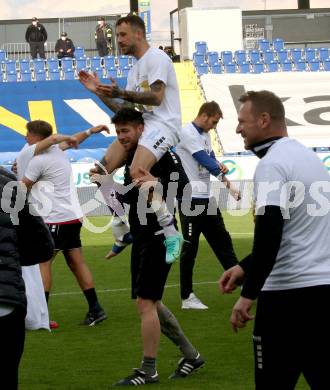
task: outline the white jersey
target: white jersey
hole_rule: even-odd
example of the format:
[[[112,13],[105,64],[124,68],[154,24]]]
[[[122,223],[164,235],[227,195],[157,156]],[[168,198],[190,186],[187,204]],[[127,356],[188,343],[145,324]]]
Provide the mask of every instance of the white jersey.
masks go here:
[[[146,52],[135,64],[131,69],[128,74],[126,90],[130,90],[140,92],[150,91],[150,85],[159,80],[163,82],[166,86],[163,100],[160,106],[148,106],[144,105],[141,107],[144,113],[143,117],[148,128],[161,129],[165,129],[176,135],[181,128],[181,112],[179,90],[175,72],[172,62],[168,55],[161,50],[154,48],[149,48]]]
[[[180,141],[175,150],[181,159],[182,164],[192,186],[192,198],[210,198],[210,172],[203,166],[198,163],[198,161],[191,155],[199,151],[205,151],[209,156],[212,151],[210,134],[206,132],[197,130],[193,123],[189,123],[180,131]]]
[[[17,166],[17,179],[20,180],[24,177],[25,171],[29,163],[33,157],[35,152],[36,146],[36,144],[31,145],[27,144],[26,143],[16,158]]]
[[[284,219],[284,224],[281,245],[273,268],[264,285],[263,290],[282,290],[330,284],[330,178],[327,171],[315,153],[291,138],[282,138],[272,145],[265,156],[261,159],[256,169],[254,180],[255,185],[254,194],[257,213],[264,205],[273,205],[281,207]]]
[[[38,212],[44,219],[46,223],[60,223],[82,218],[83,214],[80,206],[72,176],[72,172],[71,165],[68,158],[64,152],[60,149],[58,145],[52,145],[49,149],[33,158],[26,169],[25,174],[26,178],[36,183],[32,189],[30,197],[30,203],[34,203]]]

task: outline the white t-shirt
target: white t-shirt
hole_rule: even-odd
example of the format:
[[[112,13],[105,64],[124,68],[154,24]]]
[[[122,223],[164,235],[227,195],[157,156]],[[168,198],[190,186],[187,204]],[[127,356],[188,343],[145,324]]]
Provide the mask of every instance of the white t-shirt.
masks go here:
[[[24,177],[26,168],[33,157],[35,152],[36,146],[36,144],[31,145],[27,144],[26,143],[16,158],[17,166],[17,179],[20,180]]]
[[[330,176],[315,153],[291,138],[283,138],[274,143],[266,154],[260,161],[256,169],[254,179],[255,186],[254,191],[257,212],[265,205],[281,206],[284,219],[284,224],[281,245],[273,268],[264,285],[263,290],[278,290],[299,288],[330,284],[330,241],[329,237],[330,227]],[[274,186],[268,193],[265,189],[269,185]],[[296,183],[296,190],[292,190],[292,182]]]
[[[181,130],[181,111],[179,91],[178,85],[174,68],[171,60],[168,55],[161,50],[154,48],[149,48],[145,54],[136,62],[129,72],[127,80],[126,90],[130,90],[140,92],[150,91],[150,87],[155,81],[159,80],[163,82],[166,86],[163,100],[160,106],[151,106],[141,105],[143,112],[144,121],[151,123],[155,129],[164,128],[176,134]]]
[[[72,172],[71,165],[67,156],[57,145],[53,145],[49,149],[33,158],[27,167],[25,173],[25,177],[33,182],[37,182],[32,188],[29,201],[35,204],[37,211],[44,219],[46,223],[60,223],[82,218],[83,214],[80,206],[72,176]]]
[[[210,172],[203,166],[198,163],[198,161],[191,155],[197,152],[203,150],[209,155],[210,155],[212,151],[210,134],[203,131],[201,134],[192,123],[188,123],[180,132],[180,141],[176,148],[176,152],[181,159],[185,171],[192,186],[192,198],[210,198]]]

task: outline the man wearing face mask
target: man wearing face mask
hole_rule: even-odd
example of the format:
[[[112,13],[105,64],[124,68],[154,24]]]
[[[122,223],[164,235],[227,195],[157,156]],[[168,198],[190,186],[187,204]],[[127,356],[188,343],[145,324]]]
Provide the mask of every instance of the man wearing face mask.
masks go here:
[[[103,57],[112,54],[112,47],[113,49],[112,40],[112,29],[110,25],[105,23],[105,18],[103,17],[99,17],[98,20],[98,24],[96,28],[95,35],[95,39],[98,52],[100,57]]]
[[[74,57],[74,53],[75,49],[73,42],[70,38],[67,37],[67,33],[62,31],[60,39],[57,40],[55,47],[55,51],[57,54],[58,59],[60,59],[64,57]]]
[[[31,25],[29,25],[26,31],[25,38],[26,42],[28,42],[30,46],[30,50],[32,59],[36,59],[39,52],[39,58],[45,58],[45,49],[44,47],[47,40],[47,32],[44,26],[39,22],[38,18],[34,17],[33,16]]]

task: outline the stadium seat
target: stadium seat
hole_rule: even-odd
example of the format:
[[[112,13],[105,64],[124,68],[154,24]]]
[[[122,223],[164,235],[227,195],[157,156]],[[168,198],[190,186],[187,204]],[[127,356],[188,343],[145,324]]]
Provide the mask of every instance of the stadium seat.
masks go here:
[[[109,67],[111,68],[106,68],[106,77],[108,78],[112,77],[113,78],[117,78],[118,76],[118,71],[116,67]]]
[[[35,72],[35,81],[45,81],[46,79],[46,74],[45,70],[41,70],[41,69]]]
[[[64,78],[64,80],[74,80],[75,78],[74,70],[72,69],[67,69],[63,72]]]
[[[118,58],[118,66],[123,69],[124,67],[128,67],[129,65],[129,56],[125,55],[120,55]]]
[[[253,50],[249,51],[249,59],[251,64],[253,64],[261,62],[260,51],[256,50]]]
[[[225,73],[236,73],[236,64],[232,62],[230,62],[224,65]]]
[[[264,63],[268,64],[272,61],[275,61],[275,51],[271,50],[267,50],[263,52],[262,51],[262,55],[264,62]]]
[[[270,61],[267,65],[268,72],[278,72],[279,70],[279,62],[275,61]]]
[[[101,57],[97,56],[93,56],[90,60],[90,68],[93,70],[97,69],[95,68],[100,68],[101,66]]]
[[[289,58],[289,51],[286,49],[282,49],[278,51],[276,51],[278,61],[281,63],[283,63],[283,62],[288,60]]]
[[[247,52],[244,50],[237,50],[236,52],[235,50],[234,56],[236,63],[239,65],[243,63],[247,62]]]
[[[284,49],[284,40],[280,38],[275,38],[277,39],[273,40],[272,44],[273,48],[275,51],[280,51],[278,50]]]
[[[196,52],[203,53],[201,54],[206,54],[208,50],[207,43],[204,41],[197,41],[199,42],[195,42],[195,48]]]
[[[210,65],[219,62],[219,53],[216,51],[211,51],[206,54],[207,61]]]
[[[129,66],[125,66],[122,68],[118,68],[120,69],[120,73],[121,77],[127,77],[129,72],[130,68]]]
[[[312,60],[308,62],[309,70],[313,72],[316,71],[320,71],[320,64],[321,64],[319,59],[312,59]]]
[[[27,71],[27,72],[31,72],[31,65],[30,60],[26,59],[21,59],[19,62],[19,68],[21,73]]]
[[[201,63],[203,64],[199,64],[196,68],[197,72],[198,75],[207,74],[209,71],[209,67],[207,63]]]
[[[263,73],[265,69],[264,67],[264,63],[260,62],[255,62],[257,63],[252,64],[252,73],[257,73],[255,74]]]
[[[316,48],[306,48],[305,51],[305,60],[306,62],[310,62],[310,61],[315,59],[317,55],[318,52]]]
[[[221,64],[218,62],[217,62],[211,65],[211,72],[214,74],[219,74],[223,73]]]
[[[323,67],[325,71],[330,71],[330,58],[326,59],[323,61]]]
[[[3,61],[7,60],[6,59],[6,55],[7,57],[6,52],[5,50],[0,50],[0,62]]]
[[[99,67],[94,69],[93,70],[97,75],[100,79],[103,78],[104,78],[103,69],[104,68]]]
[[[2,71],[0,69],[0,82],[3,82],[4,80],[4,75]]]
[[[61,62],[61,67],[63,71],[66,71],[68,69],[72,69],[73,67],[73,59],[70,57],[65,57],[60,60]]]
[[[35,72],[39,71],[40,70],[45,70],[45,60],[40,58],[36,59],[34,59],[32,63],[33,63],[33,68]]]
[[[17,72],[12,70],[12,71],[7,72],[6,75],[6,81],[9,82],[16,82],[17,80]]]
[[[305,71],[306,69],[306,61],[303,59],[301,59],[295,62],[294,63],[294,64],[296,71]]]
[[[30,70],[23,70],[25,71],[21,71],[20,76],[20,80],[23,82],[30,82],[31,80],[31,75],[32,75]]]
[[[3,62],[3,66],[5,71],[8,72],[13,72],[11,71],[17,72],[17,65],[16,60],[7,60]]]
[[[52,69],[54,70],[49,71],[49,79],[52,80],[57,81],[61,79],[60,72],[60,70],[58,69]]]
[[[323,61],[329,58],[329,48],[323,47],[322,47],[318,49],[318,58],[322,61]]]
[[[259,47],[260,52],[261,51],[265,51],[270,50],[270,43],[268,39],[260,39],[258,43]]]
[[[85,55],[85,51],[83,47],[76,47],[75,49],[75,53],[74,53],[76,58],[84,57]]]
[[[205,63],[205,54],[197,52],[196,52],[194,53],[193,54],[193,59],[195,66],[199,66],[201,64]]]
[[[281,63],[282,72],[283,71],[285,72],[292,71],[292,62],[290,60],[286,60],[282,62]]]
[[[104,57],[104,66],[107,70],[108,69],[112,67],[115,67],[116,66],[115,61],[115,57],[111,55]]]
[[[221,60],[224,65],[225,65],[229,64],[233,62],[233,55],[231,51],[221,51]]]
[[[76,58],[75,63],[75,67],[77,71],[78,72],[83,69],[86,69],[87,67],[87,58],[85,57],[78,57],[80,58]]]
[[[290,50],[291,58],[293,62],[298,62],[302,57],[302,49],[300,48],[294,48]]]
[[[243,62],[238,65],[239,73],[245,74],[246,73],[250,73],[250,64],[247,62]]]
[[[48,70],[51,71],[54,69],[59,69],[59,60],[56,58],[49,58],[47,61],[48,66]]]

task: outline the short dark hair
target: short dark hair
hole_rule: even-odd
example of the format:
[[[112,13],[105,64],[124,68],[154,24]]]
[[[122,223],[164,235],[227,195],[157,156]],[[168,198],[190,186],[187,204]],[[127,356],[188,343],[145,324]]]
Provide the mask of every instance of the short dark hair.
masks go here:
[[[270,91],[266,90],[262,90],[260,91],[249,91],[240,96],[239,100],[242,104],[248,101],[251,101],[253,110],[255,114],[260,114],[264,112],[268,113],[272,119],[281,121],[285,121],[285,111],[284,106],[281,100],[277,95]]]
[[[27,123],[26,126],[27,130],[32,134],[37,135],[43,138],[46,138],[52,134],[53,132],[52,126],[47,122],[42,120],[35,120]]]
[[[199,116],[205,113],[208,117],[219,115],[221,119],[222,117],[223,119],[223,114],[220,108],[219,104],[214,101],[209,101],[211,102],[207,102],[203,103],[198,112],[198,116]]]
[[[124,23],[129,24],[132,28],[133,29],[141,29],[145,38],[146,33],[145,24],[143,20],[138,16],[133,14],[130,14],[117,20],[116,25],[116,27]]]
[[[111,119],[113,124],[122,124],[133,123],[137,125],[142,124],[144,124],[144,120],[141,112],[136,110],[132,108],[121,108]]]

